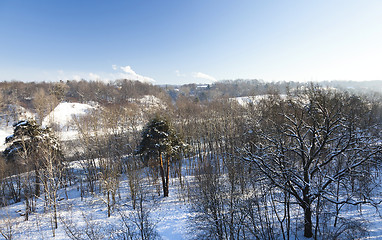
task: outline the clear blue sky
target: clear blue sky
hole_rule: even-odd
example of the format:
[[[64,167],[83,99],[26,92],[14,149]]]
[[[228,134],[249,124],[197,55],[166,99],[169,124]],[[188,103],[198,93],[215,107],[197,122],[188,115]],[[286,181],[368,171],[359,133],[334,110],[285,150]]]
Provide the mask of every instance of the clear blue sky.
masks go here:
[[[382,1],[357,0],[287,1],[240,0],[236,1],[216,0],[109,0],[0,0],[0,80],[51,81],[74,79],[93,79],[107,80],[119,78],[128,78],[151,81],[155,84],[178,84],[194,82],[199,83],[227,79],[262,79],[266,81],[292,80],[299,81],[334,80],[382,80]]]

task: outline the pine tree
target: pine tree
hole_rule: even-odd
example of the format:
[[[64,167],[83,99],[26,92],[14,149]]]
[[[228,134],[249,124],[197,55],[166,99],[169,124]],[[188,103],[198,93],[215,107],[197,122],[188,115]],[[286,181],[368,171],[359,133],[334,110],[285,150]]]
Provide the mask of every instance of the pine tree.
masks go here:
[[[42,154],[46,153],[46,148],[60,158],[63,156],[60,149],[60,145],[58,141],[53,135],[49,128],[43,128],[37,124],[35,120],[23,120],[18,122],[13,125],[14,130],[13,135],[6,137],[6,141],[7,147],[3,153],[8,161],[12,161],[22,165],[32,165],[35,171],[35,195],[38,196],[40,195],[40,191],[39,182],[40,181],[39,172],[41,165]]]
[[[169,191],[169,182],[170,160],[175,156],[180,153],[181,150],[185,145],[177,134],[175,130],[167,119],[161,116],[157,115],[147,124],[142,133],[142,139],[137,152],[143,156],[146,162],[148,162],[148,160],[155,159],[159,167],[160,173],[162,180],[163,189],[164,193],[164,197],[168,197]],[[165,158],[166,161],[162,160]]]

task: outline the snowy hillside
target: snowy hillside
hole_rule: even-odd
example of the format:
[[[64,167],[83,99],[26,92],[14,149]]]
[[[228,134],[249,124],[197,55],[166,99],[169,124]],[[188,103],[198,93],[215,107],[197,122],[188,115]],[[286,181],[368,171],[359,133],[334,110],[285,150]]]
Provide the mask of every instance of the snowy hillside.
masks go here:
[[[142,107],[142,109],[147,109],[145,110],[154,109],[165,109],[166,107],[164,103],[158,98],[152,95],[146,95],[141,98],[130,98],[129,101],[132,102],[136,103]]]
[[[46,126],[52,123],[58,124],[59,126],[64,127],[70,125],[72,122],[74,117],[84,115],[90,112],[94,107],[87,104],[62,102],[58,105],[48,116],[44,118],[43,122],[43,126]]]
[[[42,125],[45,126],[49,126],[54,125],[55,127],[60,133],[61,140],[69,140],[77,137],[76,136],[77,132],[74,127],[74,120],[76,117],[80,117],[90,113],[95,107],[88,104],[74,103],[63,102],[58,105],[49,115],[44,118]]]
[[[74,123],[75,119],[85,116],[98,108],[98,104],[88,104],[76,103],[62,102],[47,116],[44,119],[42,125],[45,126],[53,126],[59,135],[60,139],[64,141],[76,139],[78,133]],[[164,109],[165,105],[160,99],[151,95],[147,95],[141,98],[133,98],[129,99],[130,102],[134,102],[140,106],[141,111],[146,111],[152,109]],[[139,129],[143,126],[138,126]]]
[[[228,99],[231,101],[235,101],[240,105],[245,107],[246,106],[250,104],[256,104],[260,102],[260,101],[269,97],[269,95],[258,95],[254,96],[250,96],[238,97]],[[286,95],[280,95],[281,98],[284,99],[286,98]]]

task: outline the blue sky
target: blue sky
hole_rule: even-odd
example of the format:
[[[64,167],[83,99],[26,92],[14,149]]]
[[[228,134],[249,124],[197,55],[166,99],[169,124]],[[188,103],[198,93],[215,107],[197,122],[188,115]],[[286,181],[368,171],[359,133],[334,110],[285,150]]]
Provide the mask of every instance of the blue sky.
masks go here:
[[[204,83],[227,79],[260,79],[267,81],[375,80],[382,80],[382,1],[357,0],[303,1],[272,1],[242,0],[235,1],[217,0],[133,0],[67,0],[63,1],[41,0],[0,0],[0,80],[45,81],[54,81],[72,79],[111,80],[122,78],[130,78],[160,84]]]

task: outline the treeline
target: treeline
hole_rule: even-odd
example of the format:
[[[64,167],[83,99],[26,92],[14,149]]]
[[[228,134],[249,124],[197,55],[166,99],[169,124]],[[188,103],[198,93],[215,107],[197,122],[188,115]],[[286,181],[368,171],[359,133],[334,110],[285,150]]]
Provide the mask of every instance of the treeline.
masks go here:
[[[19,105],[25,108],[32,109],[35,107],[33,101],[38,95],[53,96],[59,101],[77,102],[84,103],[92,101],[102,104],[108,104],[113,103],[117,104],[124,103],[131,98],[138,98],[147,95],[152,95],[164,100],[170,96],[175,102],[179,96],[192,97],[201,101],[211,101],[215,99],[247,96],[262,95],[274,91],[285,93],[287,88],[294,88],[300,84],[292,82],[265,83],[259,80],[230,80],[222,81],[211,84],[200,85],[196,84],[187,84],[179,86],[172,85],[156,86],[151,84],[123,79],[107,83],[101,81],[71,80],[56,82],[20,82],[16,81],[8,82],[0,82],[0,93],[2,105],[9,104]]]
[[[156,96],[161,94],[161,88],[150,84],[125,79],[107,83],[100,81],[88,81],[84,80],[78,81],[72,80],[56,82],[19,82],[15,81],[11,82],[0,82],[0,90],[2,97],[2,102],[5,103],[20,104],[24,107],[32,108],[33,106],[32,102],[36,94],[38,94],[42,91],[47,95],[54,95],[59,101],[85,102],[94,101],[100,103],[107,103],[124,102],[131,98],[141,97],[145,95],[152,95]]]
[[[72,80],[56,82],[20,82],[16,81],[8,82],[0,82],[0,99],[1,121],[9,125],[21,118],[26,118],[26,114],[29,112],[36,115],[36,118],[41,125],[43,119],[61,102],[96,103],[102,106],[111,105],[123,105],[129,103],[134,99],[141,98],[146,95],[151,95],[158,98],[167,105],[174,105],[179,99],[186,98],[198,102],[204,102],[237,97],[263,95],[272,92],[276,92],[284,94],[290,88],[295,88],[299,84],[291,82],[264,83],[258,80],[247,80],[223,81],[205,85],[189,84],[178,86],[167,85],[165,86],[156,86],[151,84],[123,79],[110,82],[94,81],[87,81],[83,80],[79,81]]]
[[[136,81],[124,80],[120,80],[110,83],[106,83],[98,81],[69,81],[52,82],[41,82],[37,83],[33,82],[28,83],[20,82],[0,82],[0,100],[1,120],[8,125],[16,121],[20,118],[26,118],[25,113],[30,112],[35,115],[41,125],[43,118],[49,114],[59,103],[64,101],[69,102],[87,103],[92,102],[102,105],[115,105],[126,104],[133,98],[140,98],[146,95],[151,95],[166,99],[166,93],[159,87],[149,84]]]
[[[201,84],[169,85],[158,86],[142,82],[123,79],[106,83],[101,81],[71,80],[56,82],[20,82],[16,81],[8,82],[0,82],[0,96],[1,108],[8,104],[20,105],[25,108],[32,109],[34,108],[33,100],[39,95],[52,96],[59,101],[76,102],[84,103],[89,102],[96,102],[100,104],[117,104],[124,103],[132,98],[139,98],[145,95],[152,95],[167,101],[171,98],[174,102],[180,97],[190,97],[197,101],[212,101],[217,99],[250,96],[264,95],[272,92],[276,92],[280,94],[286,94],[288,90],[297,88],[304,85],[300,83],[291,81],[271,82],[265,82],[261,80],[243,80],[245,79],[219,81],[211,84]],[[322,87],[329,88],[338,89],[355,93],[369,94],[375,94],[382,85],[382,81],[375,81],[363,83],[350,81],[344,82],[332,81],[319,83]]]
[[[267,94],[271,92],[277,92],[283,94],[285,94],[288,88],[295,88],[301,84],[294,82],[271,82],[267,83],[260,80],[245,80],[240,79],[236,80],[228,80],[220,81],[210,84],[187,84],[179,86],[165,86],[171,97],[175,100],[180,96],[193,97],[197,101],[212,101],[218,99],[223,99],[248,96],[254,96]]]

